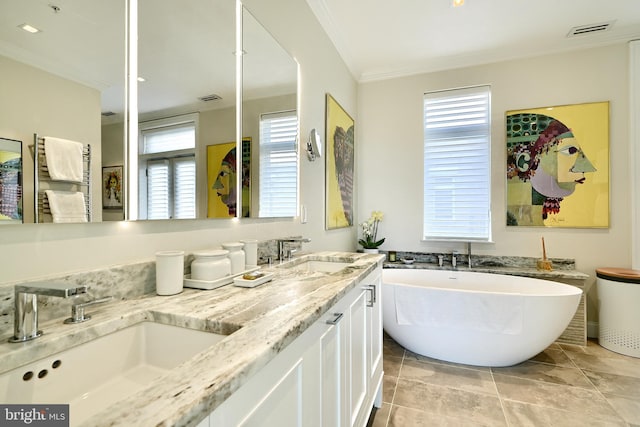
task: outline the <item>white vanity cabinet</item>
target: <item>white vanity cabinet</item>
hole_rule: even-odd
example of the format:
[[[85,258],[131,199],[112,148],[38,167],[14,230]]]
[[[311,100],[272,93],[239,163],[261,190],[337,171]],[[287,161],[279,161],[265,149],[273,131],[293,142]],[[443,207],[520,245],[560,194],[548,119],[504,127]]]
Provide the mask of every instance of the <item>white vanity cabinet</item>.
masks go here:
[[[377,268],[360,283],[214,411],[198,427],[258,426],[263,427],[311,426],[330,427],[365,426],[375,400],[380,407],[382,372],[382,331],[380,291],[381,269]]]

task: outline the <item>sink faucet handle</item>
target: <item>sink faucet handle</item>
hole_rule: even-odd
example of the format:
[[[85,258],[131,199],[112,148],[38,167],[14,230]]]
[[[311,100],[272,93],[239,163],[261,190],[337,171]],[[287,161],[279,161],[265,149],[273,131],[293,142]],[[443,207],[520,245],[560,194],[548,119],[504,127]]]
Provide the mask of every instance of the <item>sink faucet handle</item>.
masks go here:
[[[66,324],[81,323],[91,319],[91,316],[85,314],[85,308],[94,305],[111,301],[113,298],[113,296],[106,296],[108,297],[101,298],[94,300],[82,303],[72,305],[72,310],[70,318],[65,319],[64,323]]]

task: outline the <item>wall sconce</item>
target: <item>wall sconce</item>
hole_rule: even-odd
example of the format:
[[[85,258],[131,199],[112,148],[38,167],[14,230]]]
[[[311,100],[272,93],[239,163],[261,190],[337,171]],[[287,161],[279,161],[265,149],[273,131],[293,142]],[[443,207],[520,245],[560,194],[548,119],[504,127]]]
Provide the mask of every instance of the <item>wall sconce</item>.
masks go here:
[[[322,141],[320,135],[316,129],[312,129],[307,144],[307,153],[309,161],[315,161],[316,157],[321,157]]]

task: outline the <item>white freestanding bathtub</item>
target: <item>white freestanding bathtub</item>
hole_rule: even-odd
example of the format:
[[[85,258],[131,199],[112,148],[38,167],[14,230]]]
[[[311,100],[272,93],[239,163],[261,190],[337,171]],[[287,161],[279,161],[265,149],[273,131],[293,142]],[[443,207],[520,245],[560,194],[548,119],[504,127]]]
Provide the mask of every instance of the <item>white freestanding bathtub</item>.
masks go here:
[[[582,292],[579,288],[561,283],[531,278],[478,272],[413,269],[384,269],[382,274],[383,288],[383,328],[396,342],[414,353],[445,361],[478,366],[510,366],[525,361],[542,351],[559,337],[568,325],[576,311]]]

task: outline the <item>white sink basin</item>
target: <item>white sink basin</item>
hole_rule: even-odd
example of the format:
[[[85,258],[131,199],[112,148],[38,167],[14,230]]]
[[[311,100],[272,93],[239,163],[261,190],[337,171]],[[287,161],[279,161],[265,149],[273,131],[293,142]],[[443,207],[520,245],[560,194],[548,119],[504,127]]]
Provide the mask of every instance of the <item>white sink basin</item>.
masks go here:
[[[171,369],[226,337],[221,335],[151,322],[143,322],[129,327],[0,375],[0,402],[21,404],[34,403],[55,403],[70,404],[70,425],[77,425],[119,400],[135,393]]]
[[[318,272],[331,273],[339,271],[352,264],[351,262],[340,262],[328,261],[310,260],[294,265],[292,265],[289,269],[302,272]]]

